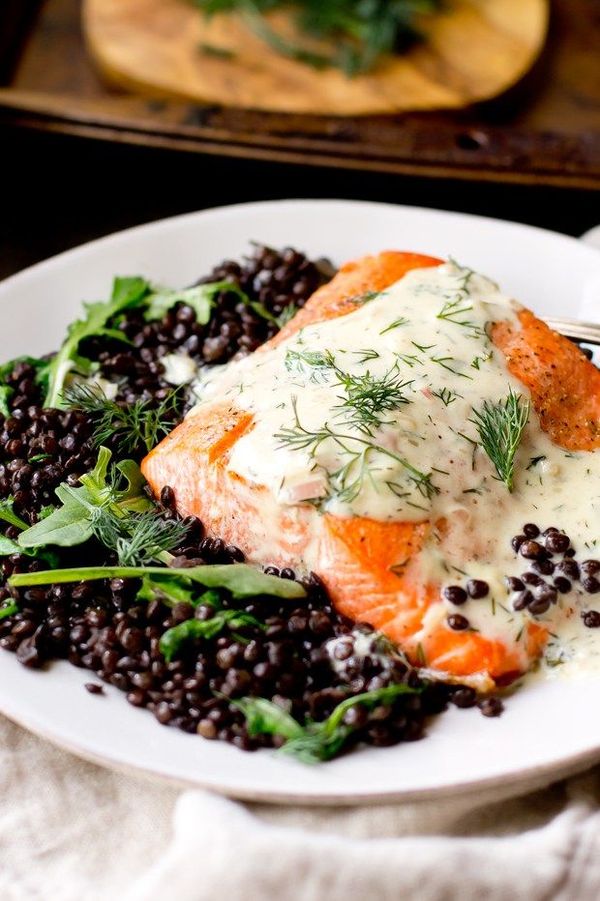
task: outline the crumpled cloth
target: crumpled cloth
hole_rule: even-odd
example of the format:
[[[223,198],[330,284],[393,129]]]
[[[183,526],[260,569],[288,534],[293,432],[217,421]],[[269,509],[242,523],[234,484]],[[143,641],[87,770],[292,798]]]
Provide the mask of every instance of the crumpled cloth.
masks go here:
[[[237,802],[196,790],[181,791],[167,785],[105,770],[52,746],[0,717],[0,898],[6,901],[216,901],[378,901],[445,901],[449,899],[499,901],[596,901],[600,896],[600,770],[512,800],[497,792],[415,803],[360,807],[281,807]]]

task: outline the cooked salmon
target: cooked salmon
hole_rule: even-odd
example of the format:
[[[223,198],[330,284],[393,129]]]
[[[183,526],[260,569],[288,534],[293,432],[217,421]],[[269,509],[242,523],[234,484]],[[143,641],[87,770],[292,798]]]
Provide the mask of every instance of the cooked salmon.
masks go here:
[[[457,679],[473,679],[483,686],[509,681],[528,668],[544,650],[549,627],[530,618],[512,639],[495,631],[450,629],[445,610],[442,617],[439,580],[432,580],[423,566],[423,549],[444,531],[444,523],[429,520],[391,521],[358,515],[338,516],[305,502],[282,504],[269,486],[244,475],[230,465],[232,451],[240,440],[258,426],[255,417],[229,397],[216,397],[195,408],[143,461],[142,470],[156,495],[168,484],[173,489],[180,514],[200,517],[209,533],[242,548],[250,561],[314,570],[324,582],[338,610],[355,621],[368,623],[391,638],[413,661]],[[600,373],[574,344],[549,329],[529,311],[521,310],[516,320],[498,321],[490,331],[492,342],[504,356],[508,370],[527,389],[541,426],[553,442],[572,451],[589,451],[600,447]],[[265,355],[310,326],[354,313],[370,292],[383,292],[412,271],[442,266],[443,260],[412,253],[386,252],[344,265],[330,283],[319,289],[297,316],[253,356]]]

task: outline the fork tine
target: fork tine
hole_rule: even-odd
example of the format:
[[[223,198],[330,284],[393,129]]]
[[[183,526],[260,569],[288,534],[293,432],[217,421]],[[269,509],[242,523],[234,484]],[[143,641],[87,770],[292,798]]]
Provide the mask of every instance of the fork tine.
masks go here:
[[[544,320],[551,328],[569,338],[595,345],[600,345],[600,325],[566,318],[557,318],[543,317]]]

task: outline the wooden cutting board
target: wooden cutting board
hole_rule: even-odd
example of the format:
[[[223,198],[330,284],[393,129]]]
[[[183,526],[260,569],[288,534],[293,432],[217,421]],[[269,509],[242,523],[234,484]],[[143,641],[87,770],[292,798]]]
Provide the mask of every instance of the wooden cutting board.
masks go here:
[[[449,0],[445,11],[426,22],[426,39],[407,54],[386,60],[373,72],[350,79],[337,69],[317,70],[274,53],[233,15],[220,15],[208,22],[189,0],[83,0],[83,22],[89,49],[103,76],[113,84],[153,96],[182,98],[190,101],[270,111],[338,115],[388,114],[401,112],[462,107],[494,97],[515,84],[531,67],[544,44],[548,20],[548,0]],[[208,45],[230,52],[229,58],[207,54],[201,48]]]

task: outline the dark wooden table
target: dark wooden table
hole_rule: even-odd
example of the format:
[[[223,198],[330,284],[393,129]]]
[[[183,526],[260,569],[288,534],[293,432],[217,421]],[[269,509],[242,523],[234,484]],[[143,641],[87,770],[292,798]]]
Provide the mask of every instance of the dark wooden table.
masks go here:
[[[367,199],[464,211],[521,221],[575,235],[600,222],[600,193],[592,191],[421,178],[244,160],[126,145],[20,129],[6,125],[0,128],[0,149],[3,172],[0,209],[0,277],[4,277],[43,258],[112,231],[178,213],[234,202],[290,197],[333,197]]]

